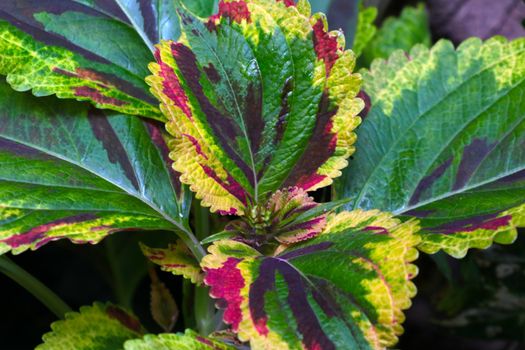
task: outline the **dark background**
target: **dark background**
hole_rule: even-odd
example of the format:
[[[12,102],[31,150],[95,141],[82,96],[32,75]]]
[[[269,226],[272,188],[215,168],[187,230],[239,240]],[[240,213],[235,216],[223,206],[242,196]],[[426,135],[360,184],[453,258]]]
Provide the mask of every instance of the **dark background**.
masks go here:
[[[524,304],[503,312],[503,321],[500,314],[492,315],[483,300],[491,298],[489,285],[501,283],[494,278],[481,262],[490,259],[495,250],[511,262],[525,255],[525,237],[521,236],[512,248],[493,248],[488,251],[472,251],[463,262],[442,255],[431,257],[422,255],[417,263],[420,268],[419,276],[415,280],[419,292],[413,303],[413,307],[406,312],[405,333],[397,348],[407,350],[436,349],[481,350],[525,350],[525,284],[522,290]],[[54,291],[75,310],[84,305],[89,305],[96,301],[116,301],[114,290],[115,283],[107,250],[132,235],[138,239],[145,234],[135,233],[120,233],[96,246],[79,246],[63,241],[47,245],[35,252],[30,252],[12,257],[15,262],[26,269]],[[429,9],[434,39],[448,38],[457,43],[472,35],[485,38],[498,34],[513,38],[525,35],[522,22],[525,17],[525,4],[520,0],[430,0],[426,2]],[[57,319],[37,300],[21,287],[4,276],[0,274],[0,350],[19,350],[32,349],[41,342],[41,336],[50,330],[49,325]],[[133,299],[133,310],[151,332],[160,332],[149,314],[149,279],[144,276]],[[441,325],[442,321],[457,316],[458,311],[465,307],[486,310],[489,315],[468,329],[459,329]],[[398,1],[371,0],[367,2],[380,6],[380,21],[389,15],[397,15],[405,5],[418,3],[415,1]],[[172,291],[180,305],[181,280],[160,272],[160,277]],[[140,253],[137,245],[127,247],[130,251],[123,258],[134,257],[131,261],[142,274],[147,261],[136,260]],[[515,284],[525,281],[522,268],[507,282]],[[506,330],[494,336],[487,336],[487,326]],[[344,0],[336,0],[332,12],[337,13],[337,6],[344,8]],[[451,274],[447,280],[445,271]],[[177,327],[183,327],[180,320]],[[467,272],[465,266],[471,266]]]

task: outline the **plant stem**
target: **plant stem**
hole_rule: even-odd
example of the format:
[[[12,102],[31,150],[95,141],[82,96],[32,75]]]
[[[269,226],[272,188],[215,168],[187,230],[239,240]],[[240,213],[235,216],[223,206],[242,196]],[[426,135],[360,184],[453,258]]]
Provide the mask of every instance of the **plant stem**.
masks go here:
[[[176,231],[179,237],[187,246],[192,252],[199,262],[203,259],[206,254],[206,252],[200,243],[200,242],[191,231],[190,227],[184,227],[184,230],[181,229]]]
[[[213,332],[214,332],[216,327],[215,322],[215,312],[216,312],[213,300],[209,297],[209,289],[204,286],[195,286],[195,300],[194,309],[197,327],[198,330],[201,335],[207,336]]]
[[[195,219],[194,225],[195,224],[196,237],[200,240],[202,240],[210,235],[210,216],[208,208],[203,207],[197,202],[193,202],[195,203],[194,207]]]
[[[72,311],[70,307],[58,296],[40,281],[5,256],[0,256],[0,272],[13,280],[34,296],[52,312],[59,318],[63,319],[66,313]]]

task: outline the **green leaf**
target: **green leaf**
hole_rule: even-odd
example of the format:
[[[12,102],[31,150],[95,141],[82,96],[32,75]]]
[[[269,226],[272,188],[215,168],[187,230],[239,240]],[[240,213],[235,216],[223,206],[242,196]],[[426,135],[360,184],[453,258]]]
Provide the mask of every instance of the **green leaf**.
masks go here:
[[[162,40],[176,40],[180,35],[180,26],[179,19],[176,12],[177,4],[175,0],[150,0],[146,1],[128,0],[72,0],[97,10],[114,19],[125,23],[132,27],[137,32],[148,47],[153,51],[153,44],[160,42]],[[194,14],[203,17],[211,16],[215,5],[215,0],[177,0],[181,3],[186,5]]]
[[[232,231],[225,230],[207,237],[203,240],[201,242],[203,245],[212,243],[219,240],[234,238],[235,235],[236,237],[236,233]]]
[[[326,33],[327,25],[322,14],[311,16],[308,2],[300,1],[296,8],[291,1],[260,0],[222,1],[217,15],[204,22],[181,9],[183,39],[179,42],[162,42],[156,55],[157,61],[150,66],[153,76],[147,79],[154,93],[162,103],[161,108],[168,120],[167,129],[174,137],[171,146],[175,169],[181,173],[181,181],[190,185],[204,205],[224,214],[243,214],[255,205],[266,202],[271,194],[280,189],[297,186],[305,190],[312,190],[332,184],[332,178],[339,176],[353,150],[355,136],[352,131],[361,121],[357,116],[364,103],[355,97],[360,88],[360,76],[351,73],[356,59],[350,51],[343,51],[345,41],[339,32]]]
[[[162,119],[154,99],[149,92],[144,78],[147,74],[147,65],[151,58],[151,52],[130,25],[116,18],[70,0],[56,1],[5,0],[0,5],[0,74],[7,75],[7,80],[16,91],[32,90],[36,96],[44,96],[54,94],[61,98],[65,98],[89,101],[99,108],[105,108],[129,114],[144,116],[157,119]]]
[[[359,57],[372,40],[376,34],[377,30],[376,26],[374,25],[374,21],[376,20],[378,12],[377,8],[373,7],[365,7],[361,5],[359,11],[357,24],[356,33],[352,50],[354,51],[355,55]]]
[[[508,42],[498,37],[483,43],[477,38],[464,42],[456,51],[449,41],[440,41],[430,50],[420,46],[413,49],[408,57],[401,51],[396,52],[386,61],[375,61],[370,71],[364,71],[366,93],[371,97],[372,107],[359,132],[358,152],[350,168],[337,184],[336,197],[354,199],[347,208],[378,208],[403,216],[420,218],[422,227],[422,250],[432,253],[441,248],[455,257],[463,257],[469,247],[484,248],[491,244],[494,238],[501,242],[512,242],[516,233],[515,226],[523,225],[525,194],[525,101],[522,97],[525,91],[525,39]]]
[[[399,49],[409,52],[411,48],[417,44],[421,44],[427,47],[431,46],[431,36],[427,13],[424,4],[421,4],[417,7],[405,7],[399,18],[391,17],[386,19],[371,41],[362,46],[363,58],[364,63],[369,66],[372,61],[377,58],[387,58],[395,51]],[[363,14],[371,17],[373,13],[378,11],[368,10],[364,11],[370,11],[370,14]]]
[[[329,216],[327,225],[323,233],[318,237],[287,249],[274,256],[264,256],[249,246],[231,239],[217,242],[209,248],[210,254],[203,259],[202,264],[206,272],[205,283],[211,287],[211,296],[220,300],[225,309],[224,320],[237,332],[241,341],[250,341],[252,349],[383,349],[396,343],[404,317],[402,311],[410,306],[410,299],[415,293],[415,287],[410,281],[417,273],[417,268],[409,263],[417,258],[417,250],[413,248],[419,241],[414,234],[418,228],[415,220],[403,223],[378,211],[364,211],[358,210]]]
[[[171,334],[147,335],[142,339],[137,339],[126,341],[124,348],[126,350],[175,350],[173,349],[182,350],[235,350],[235,347],[209,338],[203,337],[191,330],[186,330],[185,334]]]
[[[51,326],[52,332],[48,333],[43,336],[44,343],[36,347],[36,350],[121,350],[125,341],[141,337],[143,333],[143,329],[140,323],[135,317],[119,307],[108,304],[95,303],[93,306],[86,306],[81,308],[79,313],[72,313],[66,314],[66,319],[61,321],[54,322]]]
[[[200,285],[202,283],[203,273],[198,262],[183,242],[179,241],[175,244],[171,245],[166,249],[151,248],[143,244],[140,245],[143,253],[149,260],[155,264],[160,266],[162,271],[170,272],[176,275],[181,275],[185,278],[190,279],[192,283]]]
[[[186,216],[182,212],[184,191],[169,165],[166,146],[161,129],[157,124],[122,115],[104,113],[73,101],[58,101],[54,98],[38,99],[26,93],[13,92],[6,83],[0,83],[0,254],[9,251],[20,253],[30,248],[35,249],[51,241],[66,238],[78,243],[96,243],[110,233],[121,230],[140,229],[185,230]]]

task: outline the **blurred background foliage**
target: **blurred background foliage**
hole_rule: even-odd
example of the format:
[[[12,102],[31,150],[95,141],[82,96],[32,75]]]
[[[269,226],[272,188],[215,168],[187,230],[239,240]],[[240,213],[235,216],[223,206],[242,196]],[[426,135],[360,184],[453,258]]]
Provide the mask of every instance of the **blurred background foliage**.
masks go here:
[[[525,239],[523,230],[516,243],[508,247],[495,246],[485,251],[472,250],[464,260],[456,260],[443,254],[431,256],[422,255],[419,261],[420,273],[415,281],[420,291],[407,313],[406,330],[397,348],[406,350],[415,349],[510,350],[525,349]],[[347,46],[362,54],[357,65],[367,68],[375,58],[385,58],[398,48],[408,52],[414,44],[430,45],[441,38],[448,38],[457,44],[471,36],[486,38],[496,35],[503,35],[510,39],[525,36],[525,3],[521,0],[429,0],[425,2],[408,0],[366,0],[362,3],[351,0],[313,0],[313,10],[327,13],[331,29],[343,29],[347,34]],[[138,242],[143,242],[151,246],[164,246],[173,239],[171,234],[160,232],[127,232],[113,235],[96,246],[79,246],[63,241],[47,245],[37,251],[12,257],[15,262],[27,270],[54,291],[74,309],[100,301],[112,301],[133,310],[151,332],[162,332],[150,309],[151,276],[157,276],[173,294],[181,314],[174,329],[178,330],[195,325],[192,300],[182,300],[182,290],[194,287],[167,273],[147,274],[152,268],[141,253]],[[16,283],[0,274],[0,308],[2,312],[0,335],[3,349],[31,349],[40,342],[42,334],[46,333],[55,316]],[[196,211],[199,221],[192,224],[201,232],[219,231],[226,224],[226,219],[209,215],[204,208]],[[321,200],[328,200],[329,192],[325,191],[315,195]]]

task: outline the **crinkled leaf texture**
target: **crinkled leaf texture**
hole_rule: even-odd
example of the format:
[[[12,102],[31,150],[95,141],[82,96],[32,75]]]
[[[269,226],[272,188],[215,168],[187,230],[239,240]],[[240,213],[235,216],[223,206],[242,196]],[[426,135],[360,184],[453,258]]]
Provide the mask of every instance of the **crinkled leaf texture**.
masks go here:
[[[417,222],[413,220],[403,223],[387,214],[376,211],[364,211],[359,210],[329,216],[325,231],[318,237],[287,249],[274,256],[264,256],[249,246],[233,240],[219,241],[209,248],[210,254],[204,258],[202,265],[206,272],[205,283],[210,286],[212,297],[219,299],[218,306],[225,308],[224,319],[238,333],[240,341],[249,341],[253,349],[382,349],[396,343],[404,317],[402,310],[410,307],[410,298],[417,292],[410,281],[417,273],[417,268],[409,263],[416,259],[418,238],[413,234],[418,230]]]
[[[523,225],[525,193],[525,39],[508,42],[504,38],[496,37],[484,43],[478,39],[469,39],[456,50],[449,41],[440,41],[430,50],[420,46],[413,49],[408,57],[401,51],[396,52],[386,61],[375,61],[370,70],[364,72],[366,93],[371,96],[372,108],[359,131],[358,151],[351,167],[337,184],[336,195],[342,198],[354,198],[348,208],[380,208],[404,217],[418,217],[421,221],[422,250],[432,253],[442,249],[456,257],[464,256],[469,247],[486,248],[495,239],[502,243],[514,241],[517,225]]]
[[[95,303],[93,306],[88,306],[82,307],[78,313],[76,312],[66,314],[65,320],[54,322],[51,326],[52,332],[48,333],[43,336],[44,343],[38,346],[35,350],[121,350],[125,341],[142,337],[143,333],[143,329],[137,318],[126,311],[114,305],[108,304]]]
[[[181,275],[185,278],[190,279],[192,283],[201,285],[203,277],[203,274],[198,262],[194,256],[182,241],[179,241],[165,249],[151,248],[143,244],[141,246],[143,253],[150,261],[160,266],[161,270],[172,273],[175,275]]]
[[[339,176],[354,148],[355,136],[352,131],[361,122],[357,115],[363,107],[363,102],[355,97],[360,88],[360,76],[352,73],[355,61],[353,52],[343,51],[344,41],[340,32],[326,33],[327,23],[321,15],[311,17],[309,4],[302,0],[295,7],[292,1],[260,0],[235,1],[224,1],[219,4],[219,14],[204,22],[182,9],[180,12],[183,36],[180,42],[166,41],[159,45],[156,55],[157,63],[151,64],[150,68],[154,75],[147,79],[154,94],[162,102],[161,108],[168,120],[167,128],[174,138],[170,145],[175,169],[182,174],[181,181],[188,184],[205,206],[225,214],[242,214],[253,205],[265,201],[278,189],[296,186],[308,191],[332,184],[332,178]]]
[[[142,339],[128,340],[125,344],[124,349],[127,350],[205,350],[235,350],[236,347],[221,342],[214,339],[203,337],[191,330],[186,330],[185,334],[171,334],[147,335]]]
[[[40,1],[22,0],[2,0],[0,4],[0,74],[7,75],[7,80],[14,89],[20,91],[32,90],[35,95],[40,96],[55,94],[59,97],[89,101],[98,107],[134,115],[140,115],[156,119],[164,119],[144,80],[148,73],[147,65],[152,59],[153,44],[163,39],[178,39],[180,32],[175,1],[163,0],[142,1],[130,0],[44,0]],[[198,1],[201,6],[190,6],[202,15],[211,15],[214,1]]]
[[[10,251],[16,253],[38,248],[51,241],[67,238],[77,243],[95,243],[114,231],[140,229],[184,229],[189,204],[185,199],[185,193],[169,163],[167,146],[160,127],[154,123],[127,116],[94,110],[89,105],[71,101],[60,101],[52,97],[39,99],[29,94],[14,91],[3,81],[0,85],[0,254]]]
[[[363,48],[363,61],[368,66],[374,59],[381,58],[387,58],[396,50],[401,49],[408,52],[417,44],[421,44],[429,47],[431,44],[431,36],[428,17],[424,4],[421,4],[417,7],[405,7],[399,17],[390,17],[385,21],[371,40]]]

